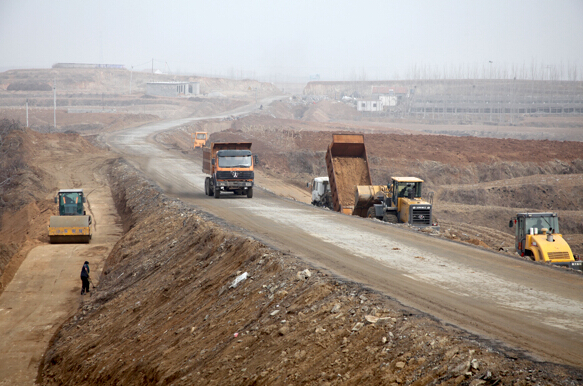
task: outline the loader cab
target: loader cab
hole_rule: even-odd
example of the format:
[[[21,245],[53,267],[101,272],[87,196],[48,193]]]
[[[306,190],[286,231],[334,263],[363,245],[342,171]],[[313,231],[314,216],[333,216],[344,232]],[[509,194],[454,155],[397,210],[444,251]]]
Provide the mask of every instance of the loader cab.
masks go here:
[[[61,189],[55,199],[55,203],[58,203],[59,211],[59,216],[70,216],[85,215],[84,207],[84,203],[86,203],[86,199],[83,193],[83,189]]]
[[[190,135],[194,138],[194,148],[201,148],[205,146],[208,138],[208,133],[206,132],[194,132],[196,133]]]
[[[388,187],[393,193],[391,198],[392,202],[392,206],[398,206],[398,198],[407,198],[412,199],[417,198],[421,198],[422,192],[422,186],[423,180],[413,177],[392,177],[392,181]]]

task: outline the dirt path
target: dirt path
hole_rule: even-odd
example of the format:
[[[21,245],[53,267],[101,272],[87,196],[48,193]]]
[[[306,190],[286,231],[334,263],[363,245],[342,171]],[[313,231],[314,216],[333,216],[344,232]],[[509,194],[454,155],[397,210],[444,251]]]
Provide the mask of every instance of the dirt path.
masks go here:
[[[93,149],[89,152],[86,142],[81,143],[69,142],[62,138],[50,140],[43,144],[37,143],[38,153],[32,164],[50,174],[59,188],[83,188],[88,196],[88,212],[93,216],[94,222],[93,238],[89,244],[78,244],[42,245],[33,249],[22,263],[15,276],[0,297],[0,385],[32,385],[37,375],[38,366],[50,340],[61,324],[75,312],[84,299],[80,295],[80,269],[85,260],[90,261],[91,275],[96,286],[103,263],[109,252],[122,233],[122,229],[105,175],[107,160],[113,156]]]
[[[259,189],[252,200],[226,196],[219,200],[207,198],[203,192],[204,175],[200,171],[200,166],[176,153],[171,153],[149,143],[146,137],[158,130],[164,130],[173,125],[168,123],[164,126],[128,131],[110,138],[110,143],[125,154],[136,159],[151,157],[142,169],[162,186],[179,197],[219,217],[268,244],[304,257],[345,277],[360,282],[441,319],[488,338],[501,341],[550,361],[578,365],[583,358],[583,330],[577,324],[583,316],[583,282],[579,276],[475,248],[425,236],[400,227],[369,220],[349,217],[280,198]],[[557,325],[570,327],[557,329]]]

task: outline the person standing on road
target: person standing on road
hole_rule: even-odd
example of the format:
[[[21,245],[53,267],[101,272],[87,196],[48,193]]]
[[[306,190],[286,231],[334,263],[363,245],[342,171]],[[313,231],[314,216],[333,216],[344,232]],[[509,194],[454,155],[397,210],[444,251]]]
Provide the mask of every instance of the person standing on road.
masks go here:
[[[89,276],[90,270],[88,261],[85,261],[81,271],[81,275],[80,275],[82,282],[82,288],[81,295],[83,295],[87,292],[88,294],[90,291],[89,286],[89,282],[90,278]]]

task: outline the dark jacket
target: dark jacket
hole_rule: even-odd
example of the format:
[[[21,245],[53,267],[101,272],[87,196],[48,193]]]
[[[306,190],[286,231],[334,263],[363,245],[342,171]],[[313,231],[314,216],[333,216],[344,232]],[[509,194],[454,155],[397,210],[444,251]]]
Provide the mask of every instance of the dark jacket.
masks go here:
[[[88,278],[89,276],[90,271],[89,266],[88,264],[84,264],[81,271],[81,278]]]

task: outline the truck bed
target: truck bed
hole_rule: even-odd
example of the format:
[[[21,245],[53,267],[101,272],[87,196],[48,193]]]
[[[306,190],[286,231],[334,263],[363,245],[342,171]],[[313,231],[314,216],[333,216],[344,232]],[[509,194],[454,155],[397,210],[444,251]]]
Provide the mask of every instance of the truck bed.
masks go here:
[[[354,135],[334,134],[333,141],[329,146],[326,155],[326,162],[331,191],[334,210],[351,215],[354,207],[355,197],[355,190],[357,185],[372,185],[369,164],[363,135]]]

